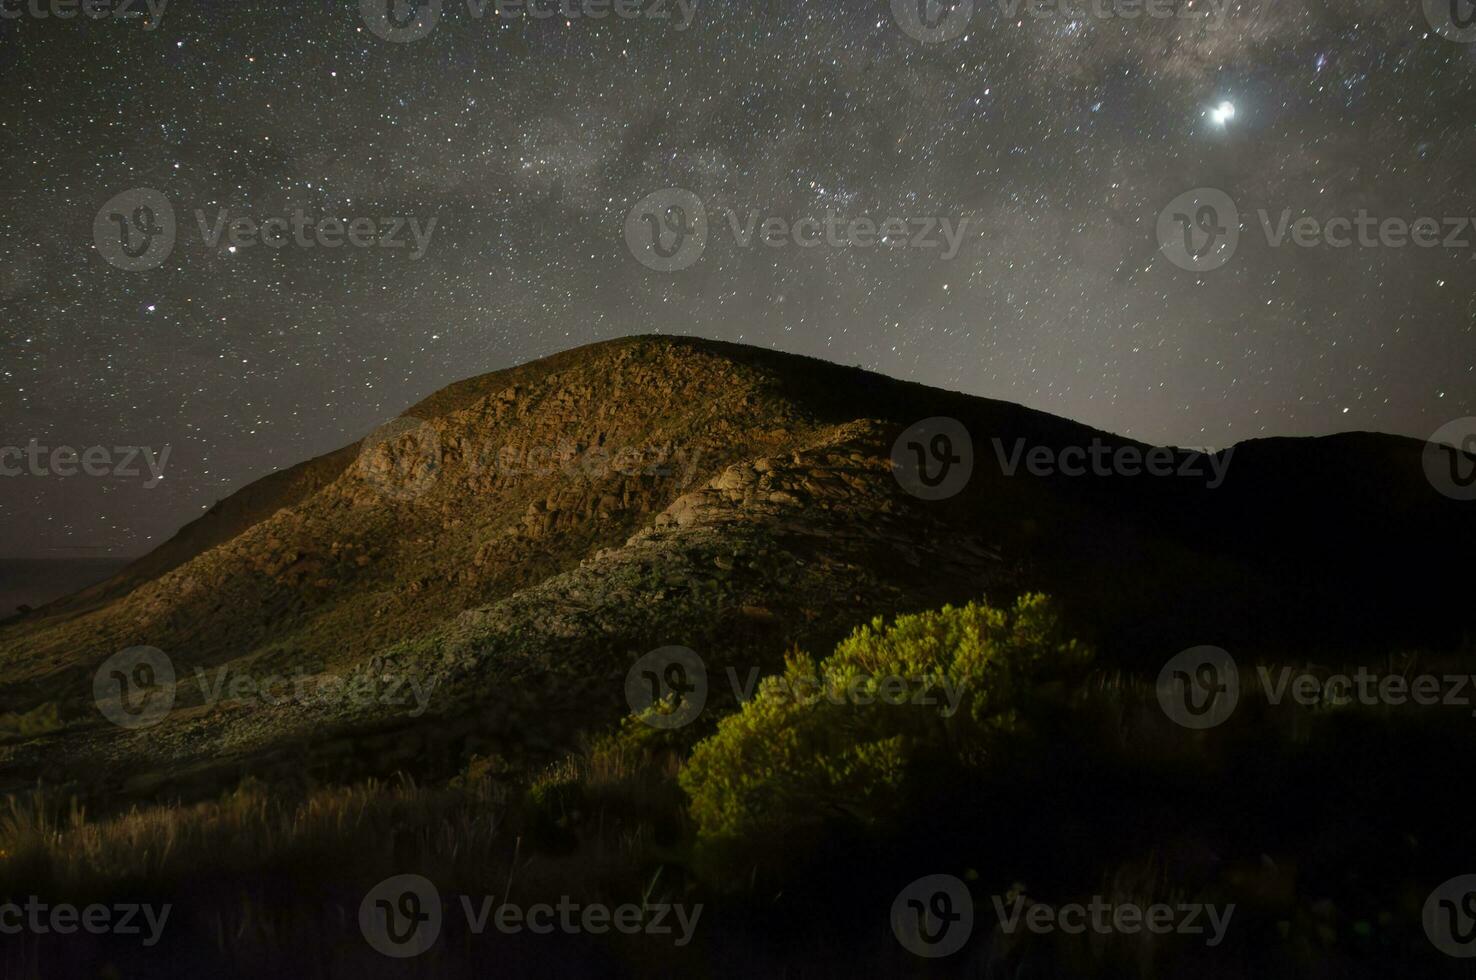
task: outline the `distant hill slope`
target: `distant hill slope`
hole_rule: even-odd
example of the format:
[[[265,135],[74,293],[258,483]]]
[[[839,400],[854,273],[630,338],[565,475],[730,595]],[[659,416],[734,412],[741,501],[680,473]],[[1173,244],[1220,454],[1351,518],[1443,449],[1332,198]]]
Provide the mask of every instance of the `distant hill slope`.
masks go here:
[[[247,771],[335,778],[363,772],[448,767],[471,749],[549,751],[621,714],[626,670],[641,653],[671,643],[698,650],[718,679],[725,667],[773,666],[792,644],[820,650],[870,616],[1037,588],[1058,594],[1078,631],[1102,646],[1107,662],[1151,672],[1182,647],[1211,642],[1248,657],[1378,657],[1405,646],[1452,652],[1463,644],[1465,587],[1446,560],[1476,545],[1476,508],[1440,496],[1423,476],[1420,441],[1372,434],[1249,442],[1235,448],[1217,488],[1200,476],[1004,474],[998,454],[1036,447],[1148,447],[1016,405],[945,392],[795,355],[689,338],[641,337],[597,344],[452,385],[409,410],[398,437],[363,452],[355,445],[266,478],[236,494],[115,579],[0,628],[0,709],[17,717],[53,705],[61,727],[0,738],[0,787],[46,778],[143,793],[204,791]],[[377,704],[248,702],[205,709],[195,671],[215,679],[227,674],[412,675],[436,686],[423,717]],[[92,703],[93,672],[110,654],[140,644],[166,651],[179,677],[178,708],[156,727],[125,731],[102,720]],[[938,415],[957,419],[973,438],[973,476],[955,497],[927,501],[904,491],[892,474],[892,445],[911,424]]]
[[[17,614],[20,607],[40,607],[63,597],[69,597],[98,583],[114,577],[133,561],[125,558],[65,557],[61,558],[0,558],[0,622]]]

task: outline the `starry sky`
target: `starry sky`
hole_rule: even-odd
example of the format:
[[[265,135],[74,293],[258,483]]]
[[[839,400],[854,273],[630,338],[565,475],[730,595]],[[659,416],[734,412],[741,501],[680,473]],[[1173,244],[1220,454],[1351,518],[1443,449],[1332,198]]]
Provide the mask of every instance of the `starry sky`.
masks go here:
[[[1476,229],[1459,248],[1273,246],[1256,211],[1271,215],[1464,218],[1476,215],[1476,42],[1438,32],[1418,0],[1221,0],[1223,17],[1191,5],[1170,19],[1102,15],[1109,2],[986,0],[933,12],[962,28],[944,40],[914,37],[900,0],[698,0],[687,21],[674,0],[644,0],[640,17],[535,17],[447,0],[426,37],[394,42],[377,34],[370,3],[173,0],[155,22],[141,1],[101,19],[35,17],[52,0],[2,0],[0,49],[0,446],[171,446],[165,478],[0,476],[0,556],[53,557],[138,555],[248,481],[355,440],[446,383],[601,339],[646,332],[693,334],[777,348],[1031,406],[1151,442],[1220,446],[1251,437],[1369,429],[1426,437],[1449,420],[1476,414]],[[947,218],[968,228],[954,257],[936,249],[742,244],[724,214],[741,218]],[[394,218],[436,225],[425,248],[211,245],[203,217]],[[710,218],[705,251],[689,268],[660,272],[636,261],[623,233],[633,205],[666,187],[695,193]],[[1223,267],[1199,272],[1168,260],[1156,231],[1161,210],[1183,191],[1219,188],[1239,207],[1241,240]],[[94,232],[101,208],[135,187],[157,190],[177,212],[176,244],[158,267],[129,271],[105,260]]]

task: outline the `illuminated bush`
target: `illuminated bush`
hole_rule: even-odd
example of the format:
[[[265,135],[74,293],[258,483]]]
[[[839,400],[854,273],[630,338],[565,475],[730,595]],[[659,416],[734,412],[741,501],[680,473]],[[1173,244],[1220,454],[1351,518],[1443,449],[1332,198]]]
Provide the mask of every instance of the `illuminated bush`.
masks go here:
[[[743,709],[721,721],[715,734],[697,745],[680,778],[701,836],[708,841],[761,839],[839,820],[872,827],[903,810],[919,780],[944,779],[986,765],[1003,736],[1021,729],[1028,704],[1039,682],[1078,672],[1091,658],[1085,647],[1065,636],[1049,599],[1027,594],[1008,610],[975,603],[901,617],[889,626],[880,618],[858,629],[818,665],[806,653],[791,653],[782,674],[765,678]]]

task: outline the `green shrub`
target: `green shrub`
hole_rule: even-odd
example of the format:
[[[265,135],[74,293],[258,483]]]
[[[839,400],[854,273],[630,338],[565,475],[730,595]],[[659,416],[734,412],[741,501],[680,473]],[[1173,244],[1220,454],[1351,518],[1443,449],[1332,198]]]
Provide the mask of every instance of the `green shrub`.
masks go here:
[[[719,723],[716,734],[698,744],[680,775],[700,837],[709,842],[769,839],[840,820],[866,829],[897,816],[925,779],[951,779],[963,769],[976,770],[988,763],[1002,737],[1023,729],[1027,707],[1039,683],[1083,672],[1091,652],[1064,635],[1054,608],[1044,595],[1026,595],[1008,610],[976,603],[900,617],[889,626],[880,617],[855,631],[818,665],[807,654],[792,652],[782,674],[765,678],[749,703]]]
[[[57,702],[46,702],[24,713],[0,713],[0,732],[10,733],[23,737],[32,737],[61,729],[64,725]]]

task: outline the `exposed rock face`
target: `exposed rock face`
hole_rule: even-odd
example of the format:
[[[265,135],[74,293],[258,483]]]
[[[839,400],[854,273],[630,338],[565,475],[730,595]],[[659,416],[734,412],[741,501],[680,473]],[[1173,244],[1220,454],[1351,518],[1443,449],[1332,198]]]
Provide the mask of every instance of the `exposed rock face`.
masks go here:
[[[910,385],[809,359],[691,339],[635,338],[581,349],[448,387],[369,440],[248,487],[119,578],[0,629],[0,713],[56,702],[70,724],[58,733],[0,743],[0,783],[15,784],[44,775],[148,792],[204,790],[238,772],[296,769],[328,777],[427,765],[489,741],[549,750],[623,712],[623,676],[638,655],[668,643],[697,649],[722,687],[724,668],[772,667],[794,643],[820,650],[871,616],[1039,587],[1060,594],[1084,631],[1128,666],[1160,664],[1180,643],[1338,642],[1337,622],[1368,643],[1450,640],[1431,620],[1455,594],[1431,553],[1472,542],[1472,514],[1423,487],[1418,442],[1371,436],[1241,446],[1222,489],[1189,480],[1005,476],[989,439],[1061,447],[1122,440],[1024,408]],[[103,722],[91,701],[93,671],[113,652],[142,644],[166,651],[179,677],[178,707],[158,726],[130,732]],[[414,676],[435,687],[423,715],[375,702],[248,698],[208,709],[201,704],[222,667],[227,675]],[[891,474],[890,448],[907,425],[938,415],[959,419],[974,436],[975,471],[964,492],[940,502],[906,494]],[[1329,501],[1326,477],[1357,472]],[[1424,624],[1430,637],[1405,637],[1399,629]],[[1379,578],[1398,567],[1397,585]]]

